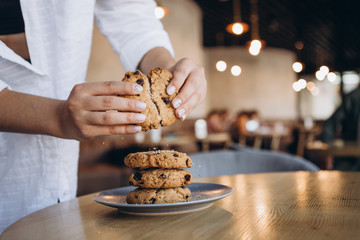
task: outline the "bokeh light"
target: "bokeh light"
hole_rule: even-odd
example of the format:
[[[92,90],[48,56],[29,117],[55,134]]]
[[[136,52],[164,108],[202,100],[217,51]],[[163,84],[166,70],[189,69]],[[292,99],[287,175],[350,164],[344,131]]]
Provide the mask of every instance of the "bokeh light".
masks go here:
[[[221,60],[217,62],[216,65],[216,69],[221,72],[225,71],[227,67],[227,65],[225,61]]]
[[[231,71],[232,75],[237,76],[239,76],[241,74],[241,70],[240,66],[236,65],[234,65],[231,69]]]

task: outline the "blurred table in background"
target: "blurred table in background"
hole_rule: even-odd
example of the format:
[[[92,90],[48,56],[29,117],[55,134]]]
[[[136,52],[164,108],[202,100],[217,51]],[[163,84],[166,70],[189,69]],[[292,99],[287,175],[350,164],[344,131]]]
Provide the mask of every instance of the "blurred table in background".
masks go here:
[[[300,126],[299,129],[298,142],[296,155],[303,157],[306,146],[309,143],[313,143],[316,138],[316,136],[320,134],[321,130],[321,128],[319,127],[305,128],[304,126]]]
[[[159,142],[154,142],[150,139],[146,139],[143,143],[138,143],[139,146],[152,146],[155,148],[167,150],[165,149],[173,149],[178,150],[190,145],[195,145],[198,147],[197,151],[209,151],[213,145],[222,146],[221,148],[228,148],[231,144],[231,136],[227,133],[209,133],[205,138],[201,139],[196,138],[194,134],[186,134],[182,135],[176,134],[170,134],[163,136]],[[190,153],[190,151],[183,151],[187,153]]]
[[[310,142],[306,146],[305,150],[306,156],[309,160],[318,159],[319,163],[317,164],[323,169],[327,169],[332,168],[332,163],[326,162],[331,160],[328,156],[335,157],[349,157],[360,158],[360,143],[356,142],[345,142],[338,140],[330,144],[326,144],[319,141]]]

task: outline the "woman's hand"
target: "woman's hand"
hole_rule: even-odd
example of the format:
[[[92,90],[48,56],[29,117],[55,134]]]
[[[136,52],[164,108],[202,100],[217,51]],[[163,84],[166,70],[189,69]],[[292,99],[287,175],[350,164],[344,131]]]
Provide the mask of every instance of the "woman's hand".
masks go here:
[[[145,54],[139,65],[140,71],[147,73],[152,69],[158,67],[167,69],[173,73],[173,78],[167,89],[167,93],[170,95],[179,90],[179,93],[177,97],[173,99],[172,103],[176,111],[177,117],[181,120],[185,120],[186,117],[205,97],[207,89],[207,83],[203,67],[196,64],[191,60],[187,58],[184,58],[176,62],[166,48],[156,47]]]
[[[63,103],[61,108],[62,116],[62,128],[66,138],[82,140],[91,139],[97,136],[107,135],[136,133],[141,131],[141,127],[134,125],[144,121],[146,116],[140,113],[146,108],[146,104],[140,101],[123,97],[125,95],[133,95],[138,94],[143,90],[140,85],[127,82],[107,82],[85,83],[74,86],[67,100]]]
[[[175,91],[180,90],[180,91],[176,98],[173,99],[172,103],[176,111],[177,117],[181,120],[185,120],[186,116],[198,105],[202,102],[205,97],[207,89],[207,83],[203,67],[197,65],[191,60],[187,58],[183,58],[176,63],[173,67],[169,69],[173,74],[174,76],[167,89],[167,93],[170,95],[174,93]]]

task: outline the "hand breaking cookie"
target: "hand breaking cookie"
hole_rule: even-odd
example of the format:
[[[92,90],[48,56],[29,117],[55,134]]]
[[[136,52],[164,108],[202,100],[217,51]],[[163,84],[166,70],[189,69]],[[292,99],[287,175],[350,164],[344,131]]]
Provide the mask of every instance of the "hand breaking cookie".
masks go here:
[[[126,96],[126,97],[144,102],[147,106],[145,110],[142,112],[146,117],[145,121],[137,125],[141,126],[143,131],[146,131],[150,129],[156,129],[160,126],[166,126],[170,125],[175,122],[177,118],[175,114],[175,109],[171,103],[173,99],[177,96],[178,91],[174,91],[170,95],[166,90],[173,76],[170,72],[164,69],[157,68],[150,71],[150,73],[146,76],[138,70],[139,71],[133,72],[127,72],[124,77],[122,81],[135,83],[142,87],[140,94]]]

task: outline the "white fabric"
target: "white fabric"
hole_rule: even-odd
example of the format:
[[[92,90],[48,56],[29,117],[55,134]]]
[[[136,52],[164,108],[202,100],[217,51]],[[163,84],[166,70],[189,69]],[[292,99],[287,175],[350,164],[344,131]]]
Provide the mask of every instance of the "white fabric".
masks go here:
[[[31,60],[31,64],[20,57],[0,41],[0,91],[7,87],[15,91],[38,95],[51,98],[66,99],[75,84],[85,82],[86,70],[91,48],[92,29],[95,16],[100,29],[109,39],[114,49],[118,54],[123,63],[126,70],[134,70],[145,53],[154,47],[161,46],[166,48],[173,53],[169,39],[160,22],[154,18],[154,12],[155,2],[147,0],[134,0],[130,1],[120,0],[79,0],[20,0],[25,24],[25,29]],[[58,202],[68,200],[75,197],[77,181],[77,168],[79,149],[78,141],[59,139],[50,136],[19,134],[0,132],[0,233],[9,225],[25,215]]]

